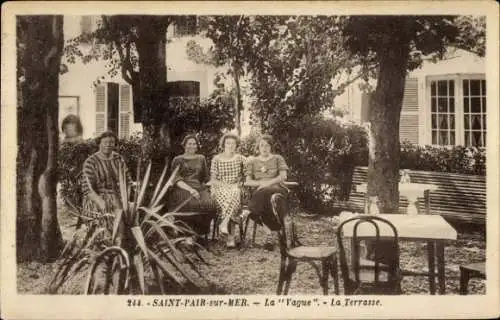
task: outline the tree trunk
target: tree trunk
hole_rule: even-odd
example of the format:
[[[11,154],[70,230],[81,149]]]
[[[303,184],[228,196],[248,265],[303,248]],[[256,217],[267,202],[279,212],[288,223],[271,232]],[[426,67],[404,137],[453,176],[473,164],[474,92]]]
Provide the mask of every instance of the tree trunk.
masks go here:
[[[18,67],[22,66],[25,82],[18,81],[18,91],[22,98],[18,107],[18,140],[19,148],[17,169],[19,192],[17,220],[17,235],[18,260],[39,258],[50,259],[55,257],[62,245],[62,240],[57,219],[56,194],[56,183],[58,136],[57,122],[58,116],[58,79],[60,62],[63,44],[63,16],[26,16],[18,19],[18,37],[21,44],[18,48]]]
[[[58,120],[58,99],[59,85],[58,81],[61,58],[64,43],[63,32],[63,20],[62,16],[55,16],[47,23],[51,23],[51,42],[47,44],[50,48],[44,59],[44,67],[47,72],[46,83],[44,98],[42,105],[45,116],[41,119],[46,130],[47,142],[46,146],[47,150],[47,155],[45,169],[40,177],[38,185],[38,190],[42,203],[41,231],[40,244],[42,257],[47,260],[56,259],[63,245],[61,233],[59,227],[57,216],[57,203],[56,201],[57,191],[56,187],[57,183],[57,156],[59,144],[58,130],[57,126]]]
[[[151,142],[160,138],[160,134],[164,111],[167,106],[168,101],[165,101],[164,92],[166,85],[166,31],[168,23],[165,17],[155,16],[141,16],[138,28],[138,38],[136,41],[136,45],[138,53],[140,74],[139,77],[141,93],[142,123],[144,131],[144,135],[148,138],[147,141]],[[145,153],[150,146],[145,145],[143,150]]]
[[[408,46],[403,40],[398,42],[392,39],[378,52],[379,64],[379,74],[376,89],[371,100],[370,113],[369,151],[368,182],[368,196],[378,196],[380,212],[397,213],[399,205],[399,193],[398,189],[399,175],[399,156],[400,152],[399,131],[400,116],[404,91],[404,86],[409,53]]]
[[[238,136],[241,136],[241,112],[243,109],[242,97],[240,83],[239,71],[234,69],[233,73],[235,84],[236,95],[235,112],[236,119],[235,119]]]

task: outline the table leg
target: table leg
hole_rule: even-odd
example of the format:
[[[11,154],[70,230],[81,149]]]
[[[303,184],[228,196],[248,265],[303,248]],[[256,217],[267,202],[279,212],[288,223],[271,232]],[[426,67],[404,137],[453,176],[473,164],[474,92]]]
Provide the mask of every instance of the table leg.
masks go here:
[[[444,295],[445,293],[446,286],[445,285],[445,270],[444,249],[444,245],[442,241],[438,241],[436,244],[436,248],[437,266],[439,290],[439,294]]]
[[[435,246],[433,241],[429,241],[427,242],[428,262],[428,266],[430,291],[431,295],[435,295],[436,291],[435,274]]]

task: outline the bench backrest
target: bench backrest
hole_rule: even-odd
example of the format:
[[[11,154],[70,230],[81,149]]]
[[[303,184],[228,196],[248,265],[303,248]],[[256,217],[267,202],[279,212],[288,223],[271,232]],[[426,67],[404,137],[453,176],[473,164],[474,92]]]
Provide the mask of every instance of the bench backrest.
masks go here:
[[[486,182],[484,176],[425,171],[410,170],[409,174],[413,183],[420,183],[433,184],[438,186],[437,190],[430,192],[430,210],[431,214],[438,214],[450,220],[457,220],[462,222],[485,223],[486,213]],[[353,174],[353,181],[349,199],[351,210],[358,211],[363,211],[364,205],[364,194],[356,192],[356,185],[367,182],[367,167],[356,167]],[[400,196],[400,213],[405,212],[408,202],[406,198]],[[419,209],[425,211],[425,202],[423,197],[419,199]]]

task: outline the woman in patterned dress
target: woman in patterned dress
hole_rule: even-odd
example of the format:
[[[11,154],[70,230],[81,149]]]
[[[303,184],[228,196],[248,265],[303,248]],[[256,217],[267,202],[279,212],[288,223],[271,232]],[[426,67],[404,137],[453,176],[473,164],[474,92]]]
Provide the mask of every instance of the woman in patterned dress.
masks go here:
[[[114,151],[116,145],[117,139],[116,135],[109,131],[105,131],[96,140],[99,147],[99,151],[93,154],[86,159],[83,165],[82,177],[83,201],[83,214],[89,217],[96,218],[105,214],[114,214],[115,211],[122,208],[119,184],[119,170],[124,170],[128,185],[130,185],[131,181],[127,166],[121,155]],[[111,230],[110,219],[104,219],[107,228]]]
[[[281,155],[271,153],[271,148],[273,141],[272,137],[268,135],[263,135],[259,140],[257,145],[259,153],[258,156],[250,158],[247,162],[245,172],[246,180],[245,185],[256,188],[251,197],[248,207],[250,214],[255,218],[260,217],[267,235],[265,247],[268,250],[273,250],[277,236],[275,232],[280,230],[280,223],[273,214],[270,202],[271,196],[275,193],[288,194],[288,189],[283,183],[287,178],[288,167],[285,161]]]
[[[223,152],[214,156],[211,163],[211,178],[210,183],[212,196],[217,203],[222,221],[219,227],[222,234],[227,235],[227,248],[235,247],[235,241],[234,228],[230,228],[230,222],[239,212],[241,204],[241,189],[244,177],[243,172],[245,160],[244,156],[236,153],[236,150],[239,144],[239,138],[233,134],[226,134],[221,138],[220,147]]]
[[[175,157],[172,161],[171,169],[174,169],[178,166],[180,166],[178,173],[174,181],[174,186],[167,198],[167,209],[170,211],[177,209],[181,212],[194,212],[205,213],[202,215],[197,215],[178,218],[188,224],[200,235],[208,234],[210,227],[211,220],[216,216],[217,210],[217,206],[214,200],[212,199],[205,183],[208,181],[209,175],[206,159],[203,155],[197,153],[200,145],[198,140],[195,135],[187,135],[182,142],[184,149],[184,154]]]

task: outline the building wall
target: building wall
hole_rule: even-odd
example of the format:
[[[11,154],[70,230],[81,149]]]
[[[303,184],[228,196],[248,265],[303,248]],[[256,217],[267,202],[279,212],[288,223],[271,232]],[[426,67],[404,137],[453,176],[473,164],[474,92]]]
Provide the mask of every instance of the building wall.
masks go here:
[[[64,56],[63,61],[68,67],[68,72],[60,76],[59,83],[60,109],[60,122],[69,113],[73,113],[77,110],[84,128],[83,138],[90,138],[96,136],[96,103],[94,82],[98,79],[103,82],[115,82],[119,84],[126,84],[119,73],[116,77],[107,76],[106,61],[93,61],[84,65],[77,57],[75,64],[69,64]],[[200,98],[207,98],[216,88],[214,80],[218,72],[226,73],[227,69],[223,67],[219,68],[202,64],[198,64],[188,59],[186,52],[187,41],[194,40],[207,50],[211,47],[211,40],[197,35],[192,35],[176,37],[173,30],[175,26],[171,25],[167,31],[168,42],[166,46],[167,81],[198,81],[200,85]],[[66,40],[79,36],[84,28],[96,29],[99,16],[64,16],[64,34]],[[143,131],[140,123],[135,123],[131,112],[130,133]],[[224,81],[227,91],[235,86],[228,75]],[[243,112],[244,118],[244,128],[248,128],[248,110]],[[91,46],[83,45],[82,50],[90,50]],[[248,106],[248,99],[244,99],[244,104]],[[76,106],[77,101],[80,106]]]
[[[432,144],[431,132],[430,81],[433,79],[446,79],[453,77],[459,80],[465,77],[480,78],[484,78],[485,74],[485,60],[473,54],[460,50],[455,50],[448,53],[446,59],[435,63],[426,60],[419,69],[414,70],[408,74],[408,80],[406,84],[404,103],[403,101],[401,132],[406,131],[405,134],[409,136],[411,130],[414,134],[419,133],[412,140],[420,145]],[[360,90],[359,85],[363,81],[357,81],[348,87],[342,96],[336,97],[335,105],[346,106],[349,111],[346,118],[356,123],[362,123],[366,121],[366,112],[363,108],[366,104],[367,95]],[[462,114],[457,112],[457,130],[463,130],[461,123]],[[376,85],[376,80],[371,79],[369,83],[374,89]],[[463,139],[458,139],[455,144],[463,144]],[[411,107],[414,102],[419,108]]]

